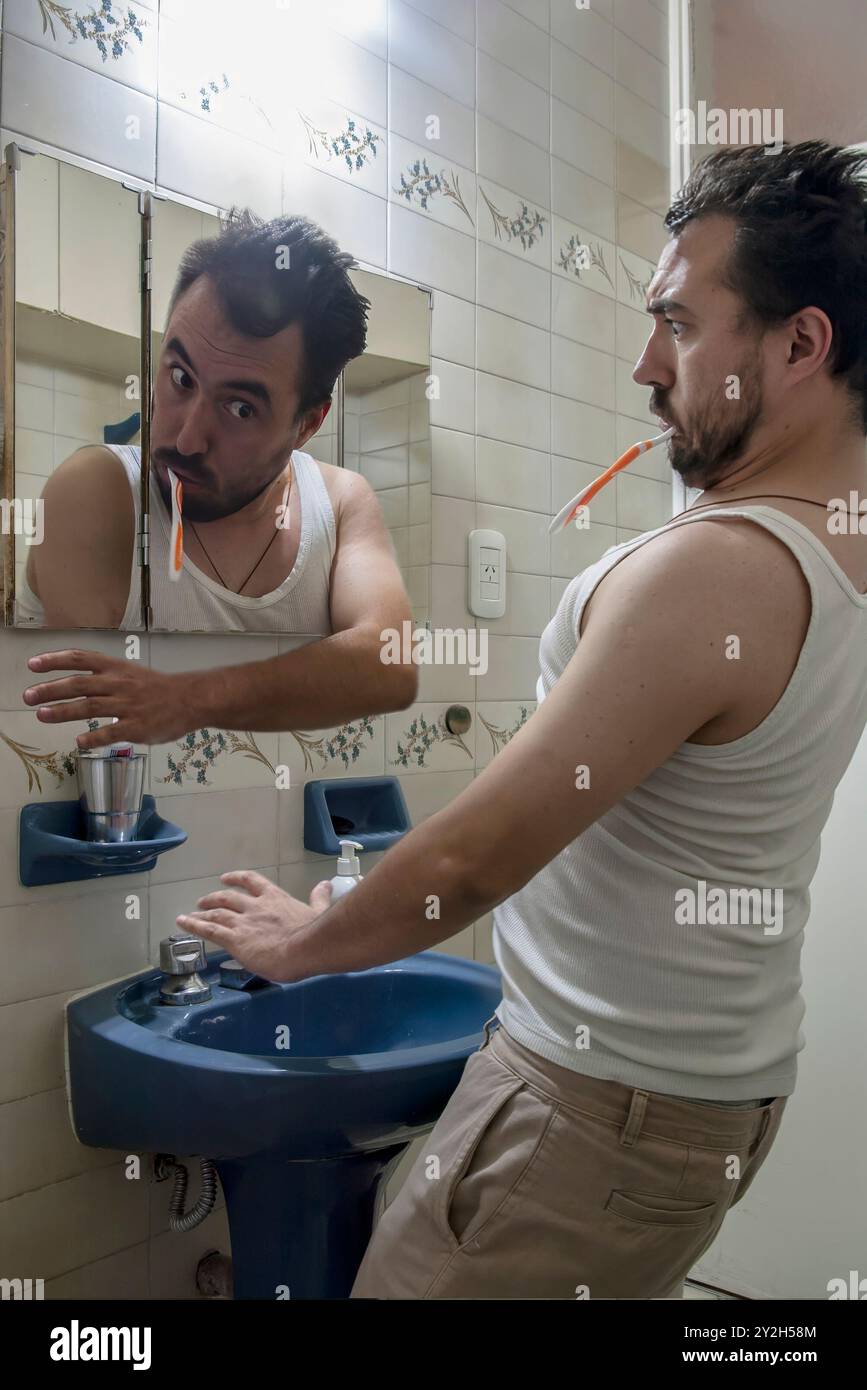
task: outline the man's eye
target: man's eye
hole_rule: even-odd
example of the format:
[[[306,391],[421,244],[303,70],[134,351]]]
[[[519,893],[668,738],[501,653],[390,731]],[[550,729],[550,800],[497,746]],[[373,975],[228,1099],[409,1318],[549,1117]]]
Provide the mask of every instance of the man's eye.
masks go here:
[[[253,418],[255,412],[249,403],[240,400],[231,402],[229,406],[230,412],[234,414],[236,419],[248,419]]]
[[[672,333],[675,338],[680,336],[680,330],[682,330],[683,326],[679,321],[674,321],[665,317],[664,322],[672,327]]]
[[[185,369],[179,366],[175,366],[170,369],[170,376],[172,381],[175,385],[184,389],[188,389],[188,384],[191,380]],[[180,378],[186,378],[186,383],[180,380]]]

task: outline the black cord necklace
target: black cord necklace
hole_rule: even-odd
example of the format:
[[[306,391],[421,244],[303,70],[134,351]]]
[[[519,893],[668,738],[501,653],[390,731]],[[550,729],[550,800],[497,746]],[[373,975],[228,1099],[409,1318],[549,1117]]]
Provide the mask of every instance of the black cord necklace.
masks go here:
[[[261,564],[281,529],[285,529],[285,519],[275,526],[274,533],[251,571],[237,590],[230,589],[207,550],[191,519],[189,519],[189,523],[195,537],[207,559],[218,578],[222,587],[240,596],[252,576]],[[286,518],[286,507],[291,488],[292,479],[290,474],[290,479],[284,491],[281,507],[281,517]]]

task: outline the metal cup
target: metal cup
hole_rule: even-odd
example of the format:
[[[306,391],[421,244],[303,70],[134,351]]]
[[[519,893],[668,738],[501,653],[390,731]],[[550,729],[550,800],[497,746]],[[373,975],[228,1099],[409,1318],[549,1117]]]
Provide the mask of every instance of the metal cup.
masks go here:
[[[88,841],[117,843],[136,839],[142,800],[146,754],[138,753],[123,757],[111,757],[101,750],[78,753],[78,780],[80,805],[85,826],[85,837]]]

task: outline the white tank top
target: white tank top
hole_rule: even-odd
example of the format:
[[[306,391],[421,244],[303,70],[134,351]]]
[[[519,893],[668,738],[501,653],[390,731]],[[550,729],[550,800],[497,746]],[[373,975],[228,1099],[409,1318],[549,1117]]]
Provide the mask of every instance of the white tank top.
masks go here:
[[[704,509],[697,519],[747,517],[779,537],[796,555],[812,592],[812,614],[797,665],[781,698],[759,726],[741,738],[715,747],[685,741],[672,756],[571,843],[519,891],[494,910],[494,953],[503,977],[504,998],[496,1013],[509,1032],[530,1050],[571,1070],[666,1094],[731,1102],[790,1094],[794,1089],[804,1010],[799,962],[822,832],[838,784],[858,745],[867,720],[867,603],[819,540],[805,526],[770,506]],[[609,550],[570,583],[540,642],[539,702],[550,692],[576,650],[582,610],[602,577],[625,556],[666,529],[670,523]],[[691,888],[697,902],[713,889],[782,889],[782,930],[770,935],[761,924],[710,925],[710,912],[695,925],[677,925],[675,892]]]
[[[226,589],[195,566],[185,554],[181,578],[175,583],[167,578],[171,522],[152,470],[150,477],[150,536],[151,602],[154,630],[172,631],[285,633],[323,637],[332,634],[329,599],[331,569],[336,547],[336,525],[329,495],[319,468],[312,456],[297,450],[291,455],[295,482],[288,506],[301,505],[301,533],[297,557],[290,573],[276,589],[259,597],[242,596]],[[125,469],[134,499],[136,536],[141,528],[139,447],[108,445]],[[135,547],[131,561],[129,596],[119,630],[141,632],[140,572]],[[22,576],[16,603],[16,622],[44,626],[44,612],[40,602]]]

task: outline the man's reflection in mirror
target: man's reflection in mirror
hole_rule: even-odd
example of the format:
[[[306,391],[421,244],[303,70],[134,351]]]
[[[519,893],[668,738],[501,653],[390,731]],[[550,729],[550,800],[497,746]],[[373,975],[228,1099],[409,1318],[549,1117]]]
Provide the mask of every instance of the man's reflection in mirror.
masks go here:
[[[339,371],[364,350],[369,302],[355,289],[347,272],[354,260],[314,223],[294,215],[264,223],[247,211],[230,213],[219,236],[196,241],[184,253],[169,306],[161,351],[154,368],[151,455],[149,550],[152,622],[155,629],[220,632],[243,631],[327,635],[335,630],[335,606],[342,625],[357,612],[331,590],[348,571],[340,550],[352,544],[354,566],[364,563],[365,544],[385,586],[398,600],[406,597],[393,555],[370,517],[372,498],[359,476],[316,460],[303,448],[326,419]],[[29,549],[26,584],[19,585],[16,621],[59,628],[100,627],[141,630],[138,534],[141,530],[140,447],[93,444],[75,451],[50,477],[44,489],[44,543]],[[169,577],[172,509],[169,469],[180,482],[183,559],[176,582]]]
[[[365,345],[368,301],[356,291],[347,272],[353,262],[321,229],[301,217],[282,217],[266,224],[245,211],[231,216],[219,238],[197,241],[184,254],[154,378],[150,548],[153,626],[169,630],[244,631],[308,635],[308,640],[265,660],[169,674],[138,662],[78,649],[43,653],[29,660],[31,672],[86,672],[29,686],[23,697],[41,722],[62,723],[113,717],[119,722],[77,737],[79,747],[99,748],[115,738],[150,744],[171,741],[200,727],[257,731],[335,727],[352,718],[405,708],[415,698],[419,673],[411,661],[385,662],[382,634],[410,623],[411,607],[377,497],[363,475],[316,460],[302,448],[326,418],[338,373]],[[49,479],[44,490],[45,541],[30,550],[30,588],[18,597],[45,626],[139,628],[139,449],[119,445],[78,449]],[[169,470],[182,487],[183,557],[176,581],[169,577],[171,533]]]

